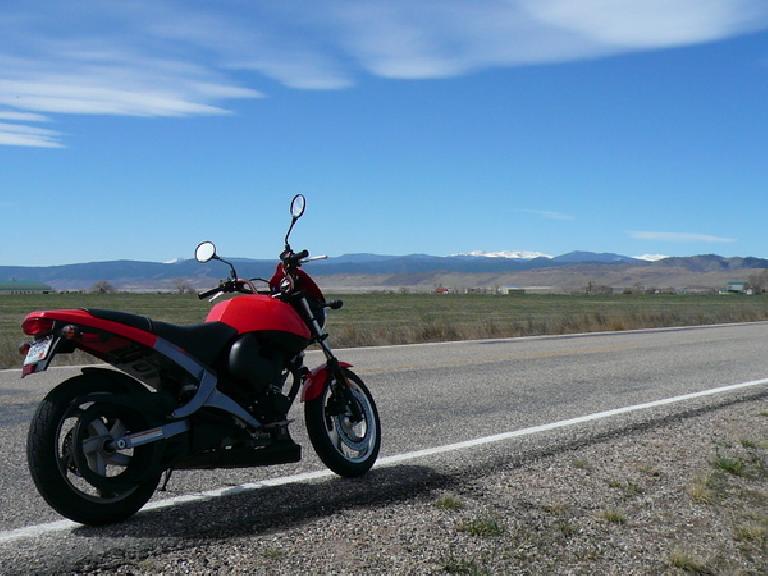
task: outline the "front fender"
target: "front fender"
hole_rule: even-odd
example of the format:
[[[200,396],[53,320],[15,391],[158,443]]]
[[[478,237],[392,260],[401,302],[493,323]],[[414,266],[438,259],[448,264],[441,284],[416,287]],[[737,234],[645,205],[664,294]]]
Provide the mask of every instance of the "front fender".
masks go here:
[[[300,400],[302,402],[314,400],[322,394],[329,379],[328,368],[326,363],[309,372],[304,381],[301,393]],[[345,362],[338,362],[339,368],[351,368],[352,364]]]

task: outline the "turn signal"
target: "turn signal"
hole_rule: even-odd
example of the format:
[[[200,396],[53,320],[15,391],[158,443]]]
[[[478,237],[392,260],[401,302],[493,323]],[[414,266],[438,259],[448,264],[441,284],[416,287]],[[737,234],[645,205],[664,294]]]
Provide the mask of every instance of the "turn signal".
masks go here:
[[[26,335],[35,336],[40,336],[48,334],[53,330],[54,322],[52,319],[34,317],[32,318],[28,318],[23,321],[22,328]]]

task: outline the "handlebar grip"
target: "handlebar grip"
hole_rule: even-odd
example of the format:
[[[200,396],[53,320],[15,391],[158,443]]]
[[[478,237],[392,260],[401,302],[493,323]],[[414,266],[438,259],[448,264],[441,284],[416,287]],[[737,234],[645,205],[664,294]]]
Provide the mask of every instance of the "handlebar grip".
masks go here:
[[[306,258],[309,256],[309,251],[306,249],[305,249],[298,253],[294,256],[299,259]]]
[[[344,304],[342,300],[335,300],[327,303],[326,306],[331,309],[336,310],[342,308]]]
[[[204,299],[217,293],[220,292],[226,291],[226,284],[221,283],[218,287],[197,294],[199,299]]]

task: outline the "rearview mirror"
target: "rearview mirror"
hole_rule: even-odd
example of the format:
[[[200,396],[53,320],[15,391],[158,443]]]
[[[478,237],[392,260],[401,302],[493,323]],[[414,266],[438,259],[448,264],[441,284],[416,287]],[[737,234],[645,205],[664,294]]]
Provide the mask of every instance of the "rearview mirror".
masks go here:
[[[293,197],[291,204],[290,209],[291,214],[294,219],[297,219],[303,215],[305,208],[305,199],[302,194],[298,194]]]
[[[199,244],[196,248],[195,253],[195,257],[197,261],[201,263],[205,263],[216,257],[216,248],[214,243],[210,241],[204,241]]]

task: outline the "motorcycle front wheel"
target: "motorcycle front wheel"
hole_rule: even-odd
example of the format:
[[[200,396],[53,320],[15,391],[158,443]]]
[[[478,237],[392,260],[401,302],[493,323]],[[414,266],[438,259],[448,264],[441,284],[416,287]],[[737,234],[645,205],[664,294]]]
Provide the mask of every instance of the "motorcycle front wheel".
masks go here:
[[[332,380],[319,397],[305,403],[305,422],[310,440],[314,449],[322,461],[330,470],[343,477],[356,477],[365,473],[373,466],[379,453],[381,438],[381,428],[379,416],[372,395],[361,379],[350,370],[344,369],[344,373],[350,385],[345,394],[343,388]],[[356,411],[351,406],[352,401],[356,405]],[[355,418],[355,411],[361,417]]]
[[[27,455],[30,472],[39,492],[51,507],[67,518],[86,525],[101,525],[122,520],[137,512],[151,497],[159,481],[159,475],[148,478],[142,474],[152,459],[145,446],[122,451],[106,449],[107,442],[130,431],[143,428],[142,417],[134,412],[121,410],[108,402],[109,396],[116,393],[141,393],[142,387],[137,383],[133,386],[127,386],[123,379],[111,378],[108,374],[90,375],[83,374],[65,381],[50,392],[39,405],[30,424],[27,441]]]

